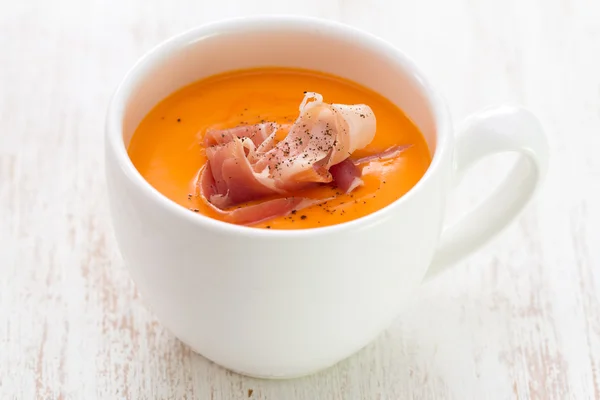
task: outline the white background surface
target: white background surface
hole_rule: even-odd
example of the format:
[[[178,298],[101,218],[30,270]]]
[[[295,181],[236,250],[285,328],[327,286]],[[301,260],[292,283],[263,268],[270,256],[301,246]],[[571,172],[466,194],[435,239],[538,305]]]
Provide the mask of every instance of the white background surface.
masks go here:
[[[461,0],[453,1],[323,0],[281,1],[118,0],[0,1],[0,399],[187,398],[210,399],[526,399],[600,399],[600,3],[594,0]],[[103,124],[107,103],[118,82],[136,59],[161,40],[206,21],[229,16],[276,12],[297,13],[337,19],[361,27],[392,41],[416,60],[447,99],[456,122],[486,104],[510,101],[521,103],[539,115],[550,137],[551,161],[548,179],[536,202],[489,246],[423,288],[411,308],[390,330],[361,352],[325,372],[298,380],[275,382],[245,378],[226,371],[191,352],[161,327],[143,305],[116,249],[108,217],[103,172]],[[510,158],[498,157],[480,164],[451,199],[450,211],[455,217],[477,202],[507,170]]]

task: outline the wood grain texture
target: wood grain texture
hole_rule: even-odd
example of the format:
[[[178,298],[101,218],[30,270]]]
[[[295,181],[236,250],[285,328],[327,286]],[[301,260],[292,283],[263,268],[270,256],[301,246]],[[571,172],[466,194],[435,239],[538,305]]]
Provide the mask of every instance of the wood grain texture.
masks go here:
[[[600,4],[595,0],[496,0],[421,1],[355,0],[251,1],[155,0],[23,1],[0,0],[0,325],[0,399],[147,399],[151,398],[256,399],[600,399],[600,98]],[[490,245],[425,287],[406,313],[374,343],[331,369],[303,379],[275,382],[251,379],[232,374],[193,353],[166,331],[144,307],[119,255],[108,218],[103,172],[103,125],[107,103],[118,82],[136,59],[158,42],[185,29],[218,18],[269,12],[299,13],[342,20],[375,33],[395,43],[414,58],[446,97],[456,122],[486,104],[510,101],[521,103],[539,115],[550,137],[552,158],[548,178],[538,200]],[[448,210],[453,219],[476,203],[504,175],[510,156],[489,159],[477,166],[454,195]]]

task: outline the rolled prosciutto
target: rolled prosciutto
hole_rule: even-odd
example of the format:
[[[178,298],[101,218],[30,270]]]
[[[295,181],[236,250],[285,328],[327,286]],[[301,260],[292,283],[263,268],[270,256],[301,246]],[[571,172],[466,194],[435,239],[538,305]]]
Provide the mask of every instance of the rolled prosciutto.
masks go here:
[[[310,206],[323,201],[293,196],[296,192],[315,185],[333,183],[347,193],[364,184],[360,178],[360,169],[349,158],[352,153],[367,146],[374,138],[376,127],[376,119],[370,107],[364,104],[350,105],[324,103],[322,95],[312,92],[307,92],[299,108],[300,113],[283,140],[277,142],[276,135],[281,127],[275,123],[241,126],[224,130],[208,130],[203,138],[208,161],[199,174],[197,189],[199,196],[212,208],[230,222],[249,225],[288,214],[292,211]],[[259,203],[233,208],[244,203],[255,202],[264,199]]]

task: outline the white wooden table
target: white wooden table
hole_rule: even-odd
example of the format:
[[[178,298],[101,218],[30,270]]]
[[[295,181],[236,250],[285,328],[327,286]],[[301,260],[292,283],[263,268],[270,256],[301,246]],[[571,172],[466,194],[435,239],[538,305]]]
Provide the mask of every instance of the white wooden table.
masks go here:
[[[568,399],[600,399],[600,3],[595,0],[472,0],[442,1],[338,0],[258,1],[151,0],[26,1],[0,0],[0,399],[188,398],[207,399]],[[376,341],[355,356],[324,372],[302,379],[281,382],[250,379],[228,372],[195,354],[170,335],[144,307],[118,253],[108,218],[103,171],[103,122],[108,99],[124,74],[136,59],[164,38],[216,18],[269,12],[301,13],[341,20],[376,33],[400,46],[425,70],[449,102],[455,122],[488,103],[516,101],[538,113],[550,136],[552,156],[548,179],[537,201],[492,244],[424,288],[408,312]],[[508,158],[498,158],[481,163],[452,198],[450,211],[455,217],[478,201],[502,176]]]

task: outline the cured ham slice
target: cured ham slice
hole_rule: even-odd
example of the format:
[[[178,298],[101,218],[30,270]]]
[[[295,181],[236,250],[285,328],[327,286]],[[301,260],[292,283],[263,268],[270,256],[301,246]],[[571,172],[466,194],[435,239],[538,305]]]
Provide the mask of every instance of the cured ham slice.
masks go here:
[[[243,207],[230,211],[225,211],[219,210],[220,213],[224,215],[224,219],[229,222],[243,225],[254,224],[270,220],[277,217],[287,215],[295,210],[299,210],[322,202],[327,200],[319,200],[297,197],[286,197],[266,201],[256,204]]]
[[[259,146],[268,138],[278,130],[279,125],[275,123],[260,123],[262,124],[250,125],[245,125],[223,130],[211,129],[207,131],[204,137],[204,144],[206,148],[213,146],[230,142],[235,138],[247,138],[251,139],[255,146]]]
[[[199,175],[197,186],[200,197],[214,209],[226,215],[224,219],[241,224],[250,224],[287,214],[292,211],[315,204],[318,200],[292,196],[294,192],[320,184],[333,182],[348,193],[362,184],[359,170],[348,158],[354,151],[365,147],[374,139],[376,123],[372,110],[366,105],[326,104],[319,93],[307,92],[299,107],[300,114],[282,141],[276,142],[276,133],[280,127],[273,123],[242,126],[224,130],[208,130],[204,138],[208,162]],[[278,198],[231,210],[230,207],[274,196]]]
[[[217,192],[216,184],[210,168],[210,164],[206,164],[200,173],[197,185],[197,193],[211,208],[215,212],[223,217],[225,221],[241,225],[254,224],[275,218],[280,216],[284,216],[296,210],[297,211],[310,206],[331,200],[331,198],[325,199],[312,199],[300,197],[284,197],[275,199],[267,200],[257,204],[247,205],[243,207],[231,209],[227,209],[229,206]]]
[[[348,105],[324,103],[321,95],[317,93],[307,92],[300,106],[300,115],[283,141],[279,143],[272,149],[264,154],[263,158],[256,164],[257,171],[268,169],[277,186],[287,191],[296,190],[307,182],[331,182],[332,178],[329,172],[331,166],[341,162],[350,156],[355,150],[364,148],[373,140],[375,133],[376,121],[372,110],[367,105]]]
[[[385,150],[385,151],[369,155],[352,161],[356,165],[357,165],[373,161],[382,161],[395,158],[401,153],[405,150],[411,147],[410,145],[400,145],[396,146],[393,146]]]
[[[347,193],[351,192],[364,183],[361,177],[361,172],[354,162],[348,158],[340,163],[334,165],[330,168],[330,172],[337,187],[341,190]]]
[[[266,197],[275,193],[275,191],[262,184],[253,173],[247,161],[243,157],[239,162],[234,158],[225,158],[235,153],[237,147],[237,154],[243,154],[243,148],[240,152],[238,146],[231,145],[219,152],[228,154],[217,154],[214,159],[215,161],[207,163],[200,176],[198,183],[199,194],[211,204],[223,209],[239,204]],[[211,165],[222,160],[222,165],[214,171]]]

